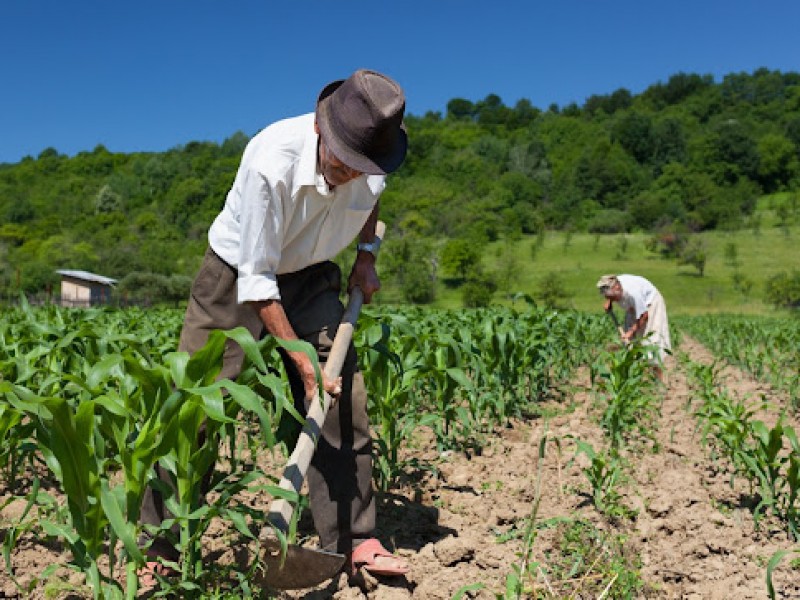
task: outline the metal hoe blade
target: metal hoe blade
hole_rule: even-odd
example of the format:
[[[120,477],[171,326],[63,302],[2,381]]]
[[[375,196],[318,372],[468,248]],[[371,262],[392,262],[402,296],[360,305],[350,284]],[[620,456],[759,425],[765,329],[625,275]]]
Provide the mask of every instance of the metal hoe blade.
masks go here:
[[[263,565],[267,571],[263,573],[262,583],[274,589],[282,590],[311,588],[335,576],[341,569],[344,564],[346,556],[340,554],[307,548],[289,544],[284,561],[282,559],[280,542],[273,537],[262,541],[263,547]]]

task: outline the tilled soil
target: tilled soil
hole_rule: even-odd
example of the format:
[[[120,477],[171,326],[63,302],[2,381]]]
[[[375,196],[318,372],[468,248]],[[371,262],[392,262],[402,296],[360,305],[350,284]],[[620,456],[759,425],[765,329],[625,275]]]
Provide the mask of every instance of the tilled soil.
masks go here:
[[[748,487],[738,480],[732,487],[729,466],[713,461],[701,441],[691,409],[695,396],[680,361],[672,361],[663,387],[657,393],[662,400],[660,416],[652,425],[653,439],[641,442],[628,457],[628,480],[620,484],[623,504],[631,509],[628,515],[610,519],[597,511],[590,500],[589,485],[580,467],[587,466],[584,457],[575,460],[574,436],[599,448],[605,443],[597,419],[596,398],[586,375],[578,378],[572,398],[554,407],[555,417],[518,422],[496,434],[480,454],[438,453],[423,432],[403,457],[434,468],[409,473],[407,479],[380,498],[379,523],[381,541],[409,560],[412,570],[408,576],[377,580],[366,574],[349,583],[344,575],[312,590],[278,593],[281,600],[333,598],[339,600],[449,599],[466,585],[474,588],[463,597],[494,599],[505,590],[506,580],[524,553],[524,526],[532,515],[539,525],[523,572],[533,574],[525,580],[528,597],[581,598],[614,597],[623,582],[612,582],[599,567],[585,570],[580,577],[553,579],[553,568],[564,545],[564,523],[582,521],[611,541],[598,546],[598,566],[613,554],[639,572],[644,583],[633,597],[705,599],[766,599],[766,563],[776,550],[800,547],[791,541],[780,524],[766,518],[754,523]],[[20,582],[30,581],[48,565],[67,560],[62,551],[27,537],[11,557]],[[768,422],[788,400],[735,369],[727,368],[721,374],[729,394],[757,400],[763,396],[777,408],[758,416]],[[773,576],[778,598],[800,598],[800,571],[786,559]],[[223,530],[209,532],[208,552],[221,562],[234,559]],[[26,596],[19,593],[5,573],[0,573],[0,598],[45,598],[42,584]],[[698,343],[684,336],[679,350],[696,362],[712,363],[713,357]],[[6,520],[20,506],[14,503],[0,514]],[[542,436],[548,437],[541,465],[538,456]],[[85,597],[72,591],[48,596],[63,598]],[[81,581],[76,574],[69,576],[74,585]]]

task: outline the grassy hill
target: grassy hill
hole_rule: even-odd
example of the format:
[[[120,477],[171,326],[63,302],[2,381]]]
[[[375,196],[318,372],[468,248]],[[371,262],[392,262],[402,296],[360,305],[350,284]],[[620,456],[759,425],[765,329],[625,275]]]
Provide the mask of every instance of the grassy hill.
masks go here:
[[[770,314],[776,311],[763,301],[765,280],[778,273],[800,269],[800,225],[795,211],[788,225],[782,226],[773,207],[782,196],[776,195],[761,199],[751,228],[731,232],[717,231],[699,234],[708,252],[703,277],[692,265],[679,266],[674,259],[666,259],[646,248],[646,241],[653,236],[645,233],[602,235],[582,233],[546,232],[542,237],[526,236],[519,240],[494,242],[485,249],[483,266],[494,275],[500,285],[493,302],[509,305],[515,292],[538,297],[544,277],[554,273],[567,293],[562,305],[580,310],[600,310],[601,300],[594,286],[598,278],[605,273],[627,273],[641,275],[651,280],[663,294],[671,314],[699,314],[713,312],[754,314]],[[462,305],[460,290],[439,285],[435,307],[454,308]],[[398,290],[389,287],[381,293],[384,304],[400,301]],[[751,285],[748,292],[734,283],[737,272],[741,282]],[[732,243],[736,249],[736,264],[731,264],[729,247]]]

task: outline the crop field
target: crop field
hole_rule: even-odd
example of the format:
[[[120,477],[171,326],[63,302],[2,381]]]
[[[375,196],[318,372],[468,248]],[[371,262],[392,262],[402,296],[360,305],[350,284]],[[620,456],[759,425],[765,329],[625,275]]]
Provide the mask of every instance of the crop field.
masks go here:
[[[800,442],[798,435],[800,323],[789,318],[685,315],[672,320],[675,344],[663,383],[655,379],[646,362],[647,347],[619,345],[612,323],[597,313],[502,307],[459,311],[380,306],[364,309],[355,338],[369,392],[375,451],[374,481],[378,494],[379,537],[413,566],[407,578],[347,580],[344,575],[310,590],[276,592],[260,586],[257,536],[273,496],[283,494],[276,485],[290,446],[284,432],[296,417],[274,339],[255,341],[243,330],[214,333],[205,348],[192,357],[175,351],[183,313],[177,309],[77,310],[23,306],[0,312],[0,540],[3,549],[0,598],[133,598],[137,597],[322,599],[703,598],[795,598],[800,596]],[[164,491],[175,519],[162,526],[180,552],[176,576],[161,580],[157,588],[143,595],[135,572],[144,562],[138,511],[157,462],[171,474],[175,489]],[[245,367],[237,381],[216,381],[226,340],[233,339],[247,352]],[[307,511],[298,511],[290,534],[301,545],[317,542]],[[198,493],[202,476],[219,455],[206,499]],[[304,496],[288,498],[304,508]]]

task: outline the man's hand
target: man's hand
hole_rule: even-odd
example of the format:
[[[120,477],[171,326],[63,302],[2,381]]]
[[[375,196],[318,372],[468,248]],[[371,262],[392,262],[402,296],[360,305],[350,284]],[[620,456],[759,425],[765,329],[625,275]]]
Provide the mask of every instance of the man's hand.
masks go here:
[[[624,332],[621,336],[624,342],[628,343],[636,336],[638,332],[644,330],[646,326],[648,319],[649,315],[647,311],[645,311],[628,330]]]
[[[362,291],[365,304],[370,304],[372,295],[380,290],[380,282],[375,267],[375,262],[376,258],[372,253],[361,251],[357,253],[356,259],[348,280],[348,293],[355,287],[359,287]]]
[[[286,340],[295,340],[299,339],[289,322],[280,300],[268,300],[248,303],[255,309],[270,335]],[[304,386],[306,404],[318,396],[318,387],[313,362],[305,352],[288,352],[289,356],[297,368]],[[326,377],[323,370],[322,375],[323,389],[336,399],[341,393],[342,381],[340,376],[331,380]]]
[[[297,367],[304,385],[305,393],[306,408],[318,395],[319,390],[313,364],[307,355],[302,352],[290,352],[289,356]],[[323,388],[332,397],[335,403],[342,390],[342,380],[341,376],[337,377],[333,379],[329,379],[322,369],[321,373]]]

